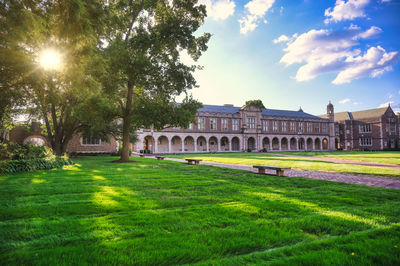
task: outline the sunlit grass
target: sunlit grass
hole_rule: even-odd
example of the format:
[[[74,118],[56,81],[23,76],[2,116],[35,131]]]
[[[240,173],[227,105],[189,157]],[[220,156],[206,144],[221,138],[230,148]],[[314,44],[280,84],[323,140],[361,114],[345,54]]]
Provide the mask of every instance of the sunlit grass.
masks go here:
[[[322,171],[355,174],[375,175],[388,176],[396,178],[400,178],[400,169],[387,168],[374,166],[355,165],[323,161],[316,158],[314,160],[313,156],[305,157],[291,157],[265,153],[227,153],[205,154],[197,153],[195,154],[167,155],[170,157],[181,158],[191,158],[200,159],[213,162],[246,165],[267,165],[289,167],[296,169],[314,171]]]
[[[191,166],[182,163],[137,157],[138,163],[121,164],[109,163],[113,158],[80,158],[75,165],[49,171],[41,171],[0,177],[0,262],[7,265],[36,264],[56,265],[63,264],[117,264],[163,265],[180,264],[229,265],[258,264],[297,264],[316,265],[324,264],[347,265],[374,264],[395,265],[400,263],[399,241],[400,237],[400,191],[301,178],[288,178],[254,174],[249,172],[201,165]]]

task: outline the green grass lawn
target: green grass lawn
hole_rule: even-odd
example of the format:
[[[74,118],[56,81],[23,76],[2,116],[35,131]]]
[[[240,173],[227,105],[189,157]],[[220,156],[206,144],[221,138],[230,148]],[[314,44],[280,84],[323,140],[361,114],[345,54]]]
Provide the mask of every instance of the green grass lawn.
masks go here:
[[[148,158],[138,158],[139,163],[117,164],[108,162],[115,158],[94,157],[76,159],[76,165],[52,170],[4,176],[0,176],[0,264],[45,264],[49,265],[69,264],[150,264],[154,265],[189,264],[223,265],[248,264],[305,264],[366,265],[371,264],[400,265],[400,191],[396,190],[355,185],[302,178],[294,178],[259,175],[244,171],[200,165],[190,165],[169,161],[159,161]]]
[[[400,165],[400,151],[385,151],[363,152],[341,151],[330,151],[328,152],[285,152],[282,154],[288,154],[308,156],[319,157],[326,157],[337,158],[347,160],[352,160],[366,162],[379,163],[396,165]]]
[[[222,153],[208,154],[197,153],[195,154],[168,155],[168,157],[183,158],[194,158],[212,162],[236,164],[243,165],[267,165],[289,167],[296,169],[314,171],[319,171],[336,172],[353,174],[376,175],[387,176],[391,178],[400,178],[400,170],[398,169],[379,167],[371,166],[353,165],[330,162],[315,159],[311,156],[309,157],[291,157],[265,153]]]

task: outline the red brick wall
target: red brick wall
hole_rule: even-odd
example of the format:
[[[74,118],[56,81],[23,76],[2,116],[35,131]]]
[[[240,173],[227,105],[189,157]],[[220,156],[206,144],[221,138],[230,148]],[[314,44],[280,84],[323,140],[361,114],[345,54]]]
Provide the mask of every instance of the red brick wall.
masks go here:
[[[79,135],[74,135],[74,136],[67,146],[67,151],[70,152],[116,152],[118,147],[118,144],[116,140],[112,137],[111,136],[109,142],[101,141],[100,145],[82,145],[81,140],[81,136]]]

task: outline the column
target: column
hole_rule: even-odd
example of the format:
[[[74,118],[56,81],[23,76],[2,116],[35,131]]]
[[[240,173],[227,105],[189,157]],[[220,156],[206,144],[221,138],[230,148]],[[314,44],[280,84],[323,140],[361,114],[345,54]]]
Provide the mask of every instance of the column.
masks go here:
[[[209,152],[209,140],[206,139],[206,152]]]
[[[154,153],[158,153],[158,139],[157,139],[153,137],[154,139]]]
[[[168,143],[168,152],[171,153],[172,152],[171,145],[171,141],[168,137],[167,139]]]
[[[184,151],[184,139],[181,139],[181,149],[183,153]]]
[[[194,138],[194,152],[197,152],[197,139]]]
[[[220,152],[221,150],[221,139],[218,140],[217,138],[217,151]]]
[[[229,148],[228,149],[230,153],[232,150],[232,137],[229,141],[229,137],[228,139],[228,146]]]
[[[282,150],[281,145],[281,139],[278,139],[279,143],[279,151],[281,151]]]

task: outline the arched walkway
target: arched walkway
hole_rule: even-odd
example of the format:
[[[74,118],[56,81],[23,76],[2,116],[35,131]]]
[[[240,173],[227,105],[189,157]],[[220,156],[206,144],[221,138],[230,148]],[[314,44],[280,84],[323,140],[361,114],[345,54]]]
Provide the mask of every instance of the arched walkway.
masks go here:
[[[206,137],[201,136],[197,138],[197,151],[203,152],[207,151],[207,142],[205,138]]]
[[[305,150],[305,145],[304,138],[300,138],[298,141],[298,150]]]
[[[286,137],[285,137],[281,139],[281,150],[286,150],[290,149],[288,147],[288,141]]]
[[[308,138],[306,144],[307,142],[307,151],[312,151],[313,149],[313,140],[310,138]]]
[[[290,140],[290,150],[297,150],[297,143],[296,138],[292,137]]]
[[[180,137],[178,136],[174,136],[171,140],[171,152],[181,152],[182,150],[182,141]]]
[[[229,147],[230,147],[229,143],[229,139],[226,137],[222,137],[221,140],[221,151],[229,151]]]
[[[209,151],[212,152],[217,152],[218,150],[218,141],[216,137],[213,136],[209,138]]]
[[[195,148],[194,150],[194,141],[193,137],[189,136],[187,136],[184,140],[184,151],[187,152],[194,152]]]
[[[325,137],[322,142],[323,150],[328,150],[328,141]]]
[[[263,138],[263,143],[262,141],[263,145],[263,149],[268,150],[266,151],[270,150],[270,141],[268,137],[264,137],[266,138]]]
[[[238,137],[233,137],[231,143],[232,141],[231,145],[232,147],[232,151],[240,151],[240,141]]]
[[[155,141],[153,137],[149,135],[147,136],[143,139],[143,149],[145,152],[146,153],[154,153],[155,145],[154,146],[155,142]]]
[[[253,137],[249,137],[248,140],[248,150],[252,150],[251,151],[255,150],[255,139]]]
[[[157,147],[158,151],[156,152],[161,152],[161,153],[165,152],[169,152],[169,141],[167,137],[165,136],[160,136],[158,139]]]
[[[31,144],[43,146],[49,147],[47,140],[44,136],[38,135],[31,135],[33,136],[28,136],[28,137],[24,139],[23,143],[26,144]]]
[[[315,148],[313,149],[317,150],[321,150],[321,142],[319,138],[316,138],[315,141]]]
[[[279,150],[279,139],[276,137],[272,139],[272,150]]]

